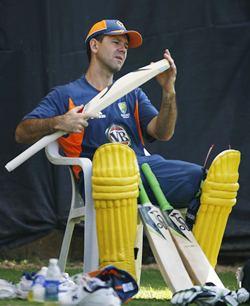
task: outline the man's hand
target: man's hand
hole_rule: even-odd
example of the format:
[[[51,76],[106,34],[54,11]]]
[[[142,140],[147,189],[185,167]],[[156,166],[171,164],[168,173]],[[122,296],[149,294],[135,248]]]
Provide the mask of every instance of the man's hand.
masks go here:
[[[164,72],[156,76],[157,81],[161,85],[162,89],[162,98],[161,103],[160,110],[157,116],[152,119],[149,123],[147,127],[147,131],[149,135],[150,135],[156,139],[164,141],[170,140],[174,133],[177,115],[177,111],[175,89],[175,83],[177,71],[174,61],[172,58],[168,49],[166,49],[164,53],[164,58],[170,63],[170,68]]]
[[[164,72],[156,76],[156,78],[158,82],[161,86],[164,91],[169,94],[174,94],[175,92],[175,83],[177,72],[177,70],[173,59],[168,49],[166,49],[163,55],[164,58],[169,61],[170,67],[170,68]]]
[[[64,132],[71,133],[81,133],[88,125],[88,119],[91,118],[98,118],[99,114],[87,113],[84,112],[84,107],[85,106],[82,105],[75,107],[63,115],[59,117],[58,118],[58,122],[56,126],[56,129],[66,131]]]

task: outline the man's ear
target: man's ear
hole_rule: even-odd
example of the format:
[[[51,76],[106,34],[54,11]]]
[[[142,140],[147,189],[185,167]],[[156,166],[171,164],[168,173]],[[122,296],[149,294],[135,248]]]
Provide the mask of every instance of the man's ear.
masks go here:
[[[92,38],[89,43],[89,45],[91,52],[96,53],[98,50],[99,42],[94,38]]]

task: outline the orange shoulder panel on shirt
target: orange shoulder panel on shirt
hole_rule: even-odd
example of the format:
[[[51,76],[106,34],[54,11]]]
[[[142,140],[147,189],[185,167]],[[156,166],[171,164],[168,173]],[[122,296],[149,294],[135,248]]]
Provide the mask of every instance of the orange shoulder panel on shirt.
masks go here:
[[[67,157],[79,157],[81,153],[82,149],[82,143],[84,136],[84,132],[80,133],[72,133],[65,137],[60,137],[58,141],[60,146]],[[73,166],[73,171],[76,177],[79,178],[79,173],[82,169],[78,166]],[[68,109],[70,110],[76,107],[72,99],[70,97],[69,100],[69,105]]]
[[[144,140],[142,134],[141,125],[140,127],[139,111],[139,105],[138,100],[136,100],[135,111],[134,110],[134,115],[136,122],[136,124],[139,136],[142,143],[144,146]]]

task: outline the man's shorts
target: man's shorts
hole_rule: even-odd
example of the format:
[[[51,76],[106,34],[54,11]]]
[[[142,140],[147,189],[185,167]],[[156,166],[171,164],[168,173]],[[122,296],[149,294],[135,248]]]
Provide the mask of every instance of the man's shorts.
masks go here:
[[[204,174],[204,170],[201,166],[191,163],[183,161],[177,160],[168,160],[159,155],[151,155],[149,156],[137,156],[138,161],[139,165],[144,163],[148,163],[158,180],[162,190],[166,197],[173,207],[178,208],[186,208],[188,204],[195,196],[199,190],[201,181],[202,181]],[[141,176],[144,186],[149,197],[153,204],[157,204],[152,192],[141,170]]]

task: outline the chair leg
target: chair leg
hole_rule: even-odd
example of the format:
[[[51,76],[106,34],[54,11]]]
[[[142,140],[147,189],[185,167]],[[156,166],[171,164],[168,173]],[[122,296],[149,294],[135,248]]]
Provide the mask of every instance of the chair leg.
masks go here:
[[[68,221],[64,235],[63,242],[62,244],[58,262],[58,264],[62,272],[66,271],[65,270],[68,254],[71,241],[73,232],[74,230],[75,223],[73,219],[72,219]]]
[[[143,225],[140,218],[138,217],[137,231],[136,235],[135,248],[136,252],[137,252],[135,260],[135,266],[137,282],[138,286],[140,285],[141,270],[142,264],[142,260],[143,242]]]
[[[96,221],[94,205],[92,197],[92,186],[91,182],[92,172],[92,163],[89,161],[85,163],[83,169],[84,178],[85,200],[85,221],[84,230],[84,259],[83,257],[84,264],[83,269],[84,273],[92,271],[97,270],[99,266],[99,254],[97,240],[96,225]]]
[[[94,207],[87,207],[91,205],[90,203],[90,205],[86,205],[85,209],[86,209],[84,233],[84,265],[83,269],[84,273],[92,271],[97,270],[99,265],[99,256],[97,240],[96,228],[95,217],[95,212],[93,208]]]

